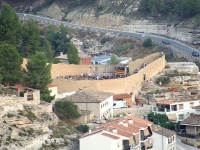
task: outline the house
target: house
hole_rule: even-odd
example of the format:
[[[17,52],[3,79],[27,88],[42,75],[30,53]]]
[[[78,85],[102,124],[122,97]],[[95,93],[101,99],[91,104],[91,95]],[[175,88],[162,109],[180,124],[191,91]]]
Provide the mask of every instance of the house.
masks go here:
[[[184,126],[185,130],[185,133],[180,136],[182,136],[181,141],[185,143],[193,146],[197,148],[200,148],[200,114],[192,114],[191,116],[183,120],[180,124],[183,129]]]
[[[48,84],[47,86],[48,90],[50,90],[51,91],[50,96],[55,96],[55,100],[58,96],[58,86],[55,84]]]
[[[97,65],[101,64],[104,65],[108,64],[109,61],[111,57],[111,55],[102,55],[100,56],[96,56],[92,58],[92,64],[99,64]],[[130,57],[117,57],[117,59],[119,59],[121,64],[126,64],[131,61],[132,61],[132,58]]]
[[[68,97],[68,99],[72,101],[78,106],[80,110],[88,110],[94,113],[94,118],[99,120],[100,119],[109,119],[113,117],[113,94],[111,93],[99,91],[81,90],[82,91],[78,91],[74,94]]]
[[[87,133],[82,136],[79,140],[80,144],[80,150],[153,150],[153,145],[154,141],[152,137],[152,125],[153,123],[143,119],[135,117],[136,116],[127,116],[113,121],[112,121],[101,125],[92,131],[91,130]],[[98,141],[99,142],[94,142],[94,141]]]
[[[127,77],[129,74],[129,69],[128,64],[124,64],[120,63],[116,65],[115,68],[115,78],[122,77]]]
[[[113,99],[114,101],[121,100],[126,101],[129,108],[131,108],[133,105],[133,96],[127,93],[123,93],[121,94],[117,94],[113,95]]]
[[[84,56],[80,57],[80,65],[91,65],[91,57],[87,56],[88,57],[82,57]]]
[[[167,129],[159,126],[157,125],[153,125],[153,133],[152,138],[156,140],[156,144],[154,144],[154,149],[157,150],[176,150],[176,132]]]
[[[68,59],[68,58],[67,54],[63,54],[63,52],[60,52],[60,56],[54,57],[64,63],[66,63]]]
[[[170,100],[163,100],[156,102],[156,106],[152,107],[152,112],[155,112],[161,114],[165,114],[167,115],[169,120],[172,121],[179,122],[177,121],[182,121],[190,116],[190,114],[194,113],[197,111],[192,107],[199,106],[200,104],[200,97],[198,96],[186,96],[188,97],[183,97]]]

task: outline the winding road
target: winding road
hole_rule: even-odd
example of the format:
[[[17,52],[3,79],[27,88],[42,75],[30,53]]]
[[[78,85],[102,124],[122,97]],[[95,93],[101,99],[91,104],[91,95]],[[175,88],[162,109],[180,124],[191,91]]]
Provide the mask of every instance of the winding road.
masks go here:
[[[22,20],[33,19],[39,22],[45,23],[47,24],[51,24],[58,25],[62,24],[65,26],[66,26],[79,29],[95,31],[102,32],[113,32],[113,33],[122,35],[127,36],[138,38],[150,38],[155,42],[162,43],[162,40],[166,40],[170,42],[170,46],[171,46],[177,50],[183,52],[188,55],[191,55],[192,52],[195,51],[199,53],[199,51],[198,50],[188,46],[185,44],[173,39],[168,38],[161,36],[150,34],[143,33],[139,33],[127,31],[123,31],[114,29],[110,29],[97,27],[86,26],[75,24],[69,23],[64,21],[60,21],[53,19],[36,15],[20,13],[18,13],[18,15]]]

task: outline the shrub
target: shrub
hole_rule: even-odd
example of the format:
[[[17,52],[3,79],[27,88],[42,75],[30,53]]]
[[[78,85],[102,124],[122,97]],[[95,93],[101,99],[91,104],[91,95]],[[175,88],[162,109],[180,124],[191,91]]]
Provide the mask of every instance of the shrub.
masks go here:
[[[162,85],[165,85],[169,83],[170,82],[170,78],[165,76],[163,77],[161,77],[157,78],[156,83],[157,84],[159,84],[161,81]]]
[[[19,95],[21,96],[19,97],[24,97],[24,91],[20,91]]]
[[[67,120],[76,119],[80,117],[80,114],[78,110],[78,106],[73,103],[73,102],[66,99],[61,99],[63,100],[57,101],[55,102],[54,106],[54,110],[59,119],[63,120]]]
[[[89,131],[89,126],[85,125],[78,125],[76,128],[77,130],[83,133],[85,133]]]
[[[146,38],[148,39],[145,39],[143,43],[143,47],[151,47],[152,45],[152,39],[150,38]]]
[[[133,43],[127,42],[129,43],[126,43],[118,47],[117,47],[116,51],[119,53],[121,53],[125,51],[130,48],[131,48],[132,44]]]

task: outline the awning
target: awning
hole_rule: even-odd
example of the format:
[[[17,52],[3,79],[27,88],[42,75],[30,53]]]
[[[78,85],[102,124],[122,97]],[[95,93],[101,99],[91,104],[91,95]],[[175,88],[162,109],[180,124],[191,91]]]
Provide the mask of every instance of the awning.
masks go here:
[[[144,143],[145,148],[146,147],[150,147],[149,141],[147,139]]]
[[[139,143],[139,133],[135,135],[134,134],[135,142],[135,143]]]
[[[149,132],[147,127],[145,130],[144,128],[144,135],[147,136],[149,135]]]
[[[152,144],[154,143],[153,137],[149,137],[151,138],[147,138],[149,139],[149,143]]]
[[[177,119],[176,114],[177,113],[172,113],[174,114],[167,114],[169,120],[176,120]]]
[[[129,145],[131,145],[135,144],[135,142],[133,138],[133,137],[129,139]]]

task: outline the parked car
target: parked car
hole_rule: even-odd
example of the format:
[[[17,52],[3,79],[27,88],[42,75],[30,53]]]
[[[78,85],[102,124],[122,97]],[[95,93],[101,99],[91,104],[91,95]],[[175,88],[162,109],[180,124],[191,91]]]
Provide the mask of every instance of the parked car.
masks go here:
[[[192,51],[192,56],[197,57],[199,57],[199,53],[195,51],[193,53]]]
[[[180,135],[187,133],[186,132],[186,130],[184,129],[180,129],[177,134]]]
[[[114,109],[119,108],[128,108],[127,102],[122,100],[117,100],[119,101],[114,101],[113,103],[113,107]]]
[[[170,42],[167,40],[162,40],[162,42],[163,44],[170,45]]]

